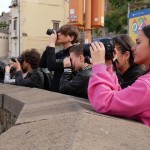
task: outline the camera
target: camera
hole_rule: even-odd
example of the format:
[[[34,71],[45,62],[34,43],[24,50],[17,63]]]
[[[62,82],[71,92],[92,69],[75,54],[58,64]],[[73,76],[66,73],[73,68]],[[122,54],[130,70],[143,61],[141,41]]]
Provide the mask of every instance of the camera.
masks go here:
[[[48,35],[52,35],[50,34],[54,33],[54,29],[48,29],[46,33]]]
[[[102,42],[104,44],[105,50],[105,58],[108,59],[112,59],[113,57],[114,50],[115,46],[115,43],[112,38],[108,37],[103,37],[105,38],[95,38],[91,41],[94,42]],[[85,57],[86,58],[87,57],[91,57],[90,50],[91,43],[87,44],[84,45],[83,54]]]
[[[51,34],[55,32],[53,31],[56,31],[56,35],[57,34],[61,31],[58,30],[57,32],[56,30],[52,29],[47,29],[46,35],[47,33],[47,35],[51,35]]]
[[[17,57],[12,57],[11,60],[12,62],[16,62],[16,58],[20,64],[23,64],[23,58],[21,57],[15,58]]]

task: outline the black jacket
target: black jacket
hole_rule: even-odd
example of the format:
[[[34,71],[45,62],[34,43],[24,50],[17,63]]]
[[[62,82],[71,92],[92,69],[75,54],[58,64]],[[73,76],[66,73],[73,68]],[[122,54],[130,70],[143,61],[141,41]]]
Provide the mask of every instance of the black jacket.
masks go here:
[[[16,85],[30,87],[40,88],[43,89],[44,85],[44,78],[43,74],[40,69],[41,68],[36,68],[35,70],[34,68],[31,74],[27,74],[29,75],[25,78],[23,78],[21,71],[16,72],[15,77],[16,81],[15,79]]]
[[[59,90],[60,92],[65,94],[72,95],[84,98],[87,98],[88,99],[87,89],[88,87],[89,78],[90,78],[92,74],[92,70],[90,66],[87,67],[83,70],[79,72],[74,76],[72,74],[72,70],[70,69],[64,69],[64,73],[63,73],[61,78],[60,81],[60,86]]]
[[[48,45],[45,51],[42,58],[41,57],[40,67],[43,67],[47,65],[47,67],[49,70],[50,71],[54,71],[54,73],[52,81],[52,91],[57,92],[59,92],[59,87],[60,79],[62,75],[64,69],[63,66],[63,60],[64,58],[69,56],[69,51],[72,46],[66,49],[62,50],[58,51],[60,52],[55,53],[55,49],[54,47],[50,47]],[[44,55],[44,54],[45,52],[46,60],[44,57],[43,59]]]
[[[118,76],[119,81],[120,85],[122,88],[123,89],[130,85],[131,85],[136,81],[138,77],[142,75],[144,72],[144,71],[141,67],[137,65],[135,65],[131,66],[124,74]]]

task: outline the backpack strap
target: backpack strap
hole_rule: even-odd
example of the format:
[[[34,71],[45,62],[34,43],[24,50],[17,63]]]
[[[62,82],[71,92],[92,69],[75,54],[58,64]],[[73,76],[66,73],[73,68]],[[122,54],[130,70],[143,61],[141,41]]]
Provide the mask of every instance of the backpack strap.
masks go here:
[[[43,71],[41,69],[37,70],[37,71],[42,81],[43,85],[43,90],[44,88],[44,78]]]
[[[43,74],[44,85],[44,89],[47,90],[51,91],[51,87],[52,77],[50,73],[46,73],[45,70],[44,72],[42,68],[41,71]]]

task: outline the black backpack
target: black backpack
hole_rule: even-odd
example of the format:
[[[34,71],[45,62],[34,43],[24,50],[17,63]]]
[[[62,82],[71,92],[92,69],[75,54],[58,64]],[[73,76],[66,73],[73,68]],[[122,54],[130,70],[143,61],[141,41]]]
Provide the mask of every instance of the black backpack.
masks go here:
[[[47,73],[43,71],[42,72],[44,76],[44,89],[47,90],[51,91],[51,86],[52,78],[51,73]]]
[[[41,76],[41,73],[39,73],[42,78],[44,77],[44,88],[43,89],[51,91],[51,90],[52,76],[50,72],[48,73],[47,73],[41,69],[40,69],[43,74],[43,76]]]

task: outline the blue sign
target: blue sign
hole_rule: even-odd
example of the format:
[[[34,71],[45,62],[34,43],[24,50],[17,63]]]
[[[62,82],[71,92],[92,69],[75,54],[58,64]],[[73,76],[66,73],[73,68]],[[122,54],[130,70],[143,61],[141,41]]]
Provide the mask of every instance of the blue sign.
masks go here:
[[[148,9],[145,9],[133,12],[130,12],[128,18],[133,18],[146,15],[150,14],[150,8],[146,8]]]

